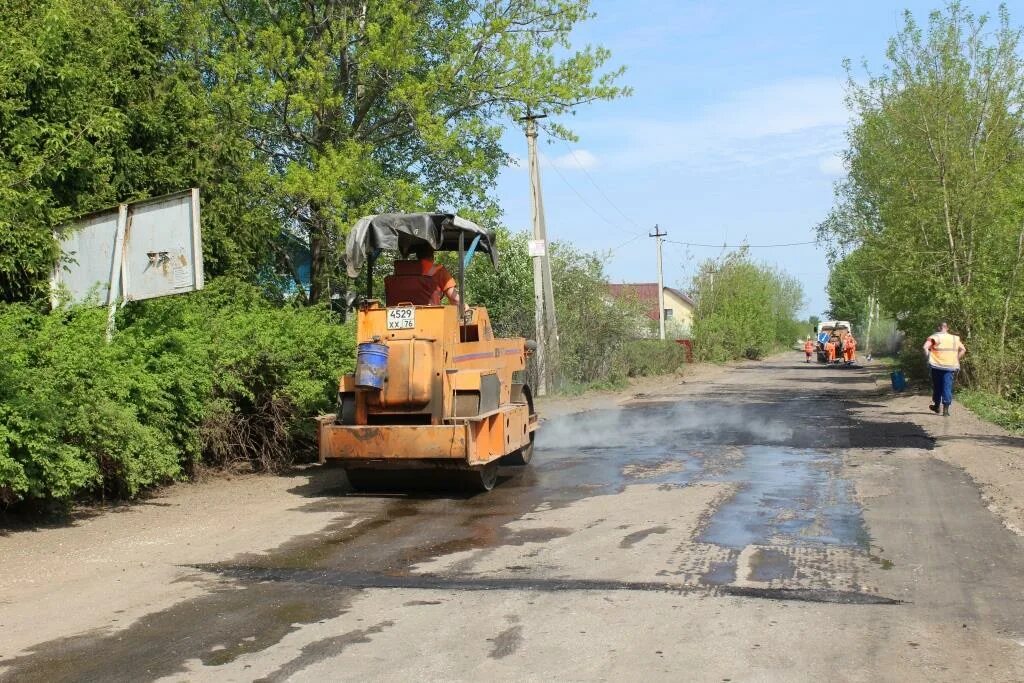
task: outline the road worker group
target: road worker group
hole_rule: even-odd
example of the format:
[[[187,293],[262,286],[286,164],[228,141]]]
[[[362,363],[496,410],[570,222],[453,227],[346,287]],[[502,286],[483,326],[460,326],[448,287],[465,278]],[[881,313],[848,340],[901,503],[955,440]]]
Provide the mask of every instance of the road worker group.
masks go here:
[[[804,343],[805,362],[810,363],[813,356],[820,346],[820,359],[829,364],[845,363],[852,364],[856,362],[857,341],[851,332],[842,331],[837,334],[823,334],[816,344],[812,338],[808,337]]]

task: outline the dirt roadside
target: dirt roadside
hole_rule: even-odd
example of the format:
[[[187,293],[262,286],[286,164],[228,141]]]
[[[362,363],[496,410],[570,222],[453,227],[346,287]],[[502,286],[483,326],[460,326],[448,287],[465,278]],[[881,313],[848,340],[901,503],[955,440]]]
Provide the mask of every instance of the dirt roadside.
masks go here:
[[[78,509],[66,524],[0,529],[0,634],[0,660],[38,641],[91,629],[102,623],[122,628],[144,614],[203,592],[203,585],[185,578],[187,565],[216,561],[240,552],[258,552],[275,547],[298,534],[316,532],[338,517],[337,511],[315,512],[299,511],[302,499],[297,493],[311,478],[300,471],[290,476],[213,477],[198,483],[173,485],[142,501],[124,505]],[[345,482],[338,471],[338,487]]]
[[[959,404],[954,403],[951,417],[945,418],[932,413],[927,409],[931,400],[929,387],[920,382],[913,384],[906,393],[896,395],[892,392],[886,370],[880,367],[875,376],[877,399],[862,402],[862,407],[852,412],[856,417],[882,422],[909,422],[919,426],[936,441],[933,456],[963,470],[977,485],[987,506],[1001,521],[1006,528],[1019,536],[1024,536],[1024,459],[1021,455],[1024,444],[1024,437],[1013,435],[1000,427],[984,421]]]

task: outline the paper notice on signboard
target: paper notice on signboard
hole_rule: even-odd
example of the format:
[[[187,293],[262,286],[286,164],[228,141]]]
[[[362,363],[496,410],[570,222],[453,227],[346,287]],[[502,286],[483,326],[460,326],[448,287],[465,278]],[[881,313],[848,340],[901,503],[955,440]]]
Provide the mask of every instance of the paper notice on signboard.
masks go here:
[[[546,242],[543,240],[529,240],[528,247],[530,257],[542,257],[546,255]]]
[[[192,276],[191,271],[188,267],[181,266],[173,269],[173,287],[176,289],[189,288],[192,284]]]

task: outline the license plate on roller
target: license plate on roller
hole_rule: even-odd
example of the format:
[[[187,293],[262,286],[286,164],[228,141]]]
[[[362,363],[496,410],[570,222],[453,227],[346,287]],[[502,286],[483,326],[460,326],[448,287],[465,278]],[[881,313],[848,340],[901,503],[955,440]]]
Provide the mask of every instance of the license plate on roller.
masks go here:
[[[406,330],[415,328],[415,313],[416,309],[411,307],[387,308],[387,329],[392,330]]]

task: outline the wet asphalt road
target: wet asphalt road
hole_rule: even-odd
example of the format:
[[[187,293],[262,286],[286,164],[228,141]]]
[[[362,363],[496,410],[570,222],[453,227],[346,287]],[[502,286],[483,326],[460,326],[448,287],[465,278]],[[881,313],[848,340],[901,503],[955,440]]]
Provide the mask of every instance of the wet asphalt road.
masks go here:
[[[271,552],[183,568],[183,579],[206,585],[204,594],[149,614],[123,630],[103,628],[39,645],[3,663],[3,680],[119,680],[556,679],[838,680],[1024,680],[1024,540],[1001,526],[964,473],[929,456],[935,440],[912,420],[864,418],[862,408],[884,406],[884,392],[865,370],[832,370],[795,362],[795,356],[738,367],[713,383],[548,421],[542,426],[533,467],[507,472],[494,492],[469,498],[438,495],[352,495],[339,472],[324,470],[297,491],[307,511],[337,511],[336,521],[319,534],[295,538]]]

